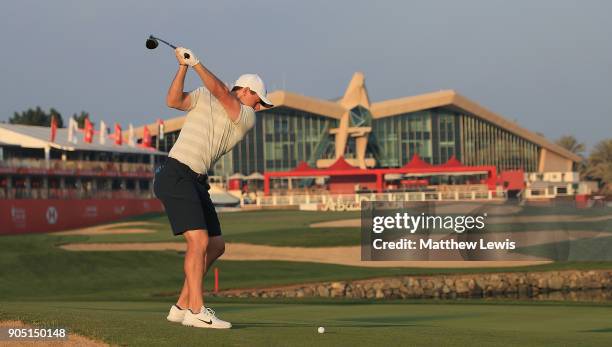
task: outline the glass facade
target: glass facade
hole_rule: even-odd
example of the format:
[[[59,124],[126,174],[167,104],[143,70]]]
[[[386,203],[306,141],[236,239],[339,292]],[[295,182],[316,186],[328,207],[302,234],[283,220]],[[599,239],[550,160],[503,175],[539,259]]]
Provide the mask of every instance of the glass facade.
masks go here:
[[[338,126],[338,120],[324,116],[283,107],[279,107],[257,112],[255,128],[247,134],[243,140],[233,150],[233,171],[247,175],[253,172],[276,171],[284,171],[292,169],[301,161],[305,161],[314,167],[317,159],[328,158],[333,158],[334,152],[333,136],[329,134],[329,130]]]
[[[453,155],[459,155],[458,147],[459,143],[458,138],[457,115],[447,111],[433,109],[424,111],[403,114],[374,120],[373,130],[384,159],[379,162],[380,167],[395,167],[402,166],[410,161],[413,155],[417,154],[424,160],[433,164],[440,164],[445,162]]]
[[[463,162],[467,165],[494,165],[500,170],[517,169],[521,168],[528,172],[532,172],[537,171],[537,167],[539,154],[539,147],[531,142],[524,139],[486,121],[470,115],[461,115],[461,127],[463,154]]]
[[[382,159],[377,161],[380,167],[395,167],[402,166],[408,162],[414,154],[418,154],[423,160],[436,165],[444,163],[453,156],[467,165],[494,165],[500,170],[517,169],[521,168],[527,171],[536,171],[538,160],[538,146],[497,126],[473,116],[461,114],[445,109],[432,109],[428,110],[403,114],[374,120],[373,131],[377,144],[380,149]]]
[[[424,160],[434,165],[443,164],[454,155],[466,165],[495,165],[498,170],[516,169],[521,168],[528,172],[537,171],[539,147],[528,141],[480,118],[443,108],[438,108],[392,116],[373,120],[369,110],[359,106],[351,110],[349,115],[351,126],[372,126],[372,131],[369,136],[366,157],[376,159],[377,167],[399,167],[409,162],[413,155],[417,154]],[[302,160],[315,167],[317,159],[329,159],[334,157],[334,136],[329,134],[330,129],[338,127],[339,121],[329,117],[284,107],[278,107],[257,112],[255,126],[236,147],[217,162],[211,174],[220,175],[230,175],[237,172],[247,175],[256,172],[292,170]],[[178,137],[178,130],[167,134],[159,144],[159,150],[168,152]],[[355,139],[349,136],[345,156],[349,158],[355,158]]]
[[[434,140],[437,136],[437,148],[434,156],[436,161],[439,163],[444,163],[453,156],[459,157],[459,153],[457,152],[457,148],[459,131],[459,127],[456,126],[457,122],[457,115],[442,112],[438,114],[436,128],[437,132],[434,135]]]

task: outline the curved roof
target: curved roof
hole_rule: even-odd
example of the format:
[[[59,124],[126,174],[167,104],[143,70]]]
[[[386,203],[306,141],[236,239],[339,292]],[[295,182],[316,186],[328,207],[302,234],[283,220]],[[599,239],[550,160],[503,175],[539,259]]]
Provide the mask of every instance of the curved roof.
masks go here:
[[[78,139],[76,144],[68,141],[68,129],[64,128],[58,128],[54,142],[50,141],[50,127],[2,123],[0,126],[0,135],[4,142],[15,145],[28,148],[42,148],[49,147],[67,151],[101,151],[136,154],[148,154],[165,155],[165,152],[158,151],[153,148],[145,148],[137,146],[132,147],[126,144],[122,145],[116,145],[112,139],[107,139],[106,144],[99,144],[97,134],[91,144],[84,141],[80,132],[76,132],[74,136]]]
[[[534,133],[503,117],[491,111],[453,90],[443,90],[435,92],[371,103],[365,85],[365,79],[362,73],[358,72],[353,76],[343,97],[335,101],[326,100],[305,96],[282,90],[272,92],[268,95],[275,107],[286,107],[336,119],[340,119],[354,107],[360,105],[370,110],[373,119],[380,119],[433,108],[444,107],[480,118],[566,158],[576,162],[582,161],[581,157],[550,141],[544,137]],[[185,116],[170,119],[165,121],[165,131],[169,132],[178,130],[183,126]],[[148,125],[152,135],[157,135],[157,127],[155,123]],[[142,126],[134,130],[136,137],[142,137]]]
[[[286,91],[275,91],[270,93],[269,97],[276,107],[282,106],[333,118],[338,119],[347,111],[343,106],[336,102],[310,97]]]
[[[536,144],[571,160],[577,162],[582,160],[581,157],[550,141],[544,137],[534,133],[518,125],[517,123],[510,121],[452,90],[442,90],[442,91],[373,103],[371,109],[372,117],[375,119],[401,115],[402,114],[440,107],[447,107],[465,113],[469,114],[487,121]]]

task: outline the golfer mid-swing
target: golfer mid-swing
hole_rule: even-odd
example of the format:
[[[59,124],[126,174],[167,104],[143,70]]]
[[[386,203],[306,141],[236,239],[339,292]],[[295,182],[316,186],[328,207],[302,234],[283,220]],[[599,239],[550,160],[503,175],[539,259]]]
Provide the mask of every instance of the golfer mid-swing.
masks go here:
[[[211,72],[204,67],[190,50],[180,47],[175,50],[179,65],[178,71],[169,89],[167,96],[167,106],[188,112],[183,126],[176,142],[170,151],[166,162],[155,174],[154,192],[163,203],[175,236],[183,235],[187,243],[187,250],[184,263],[185,280],[177,303],[171,307],[167,320],[185,325],[206,328],[230,328],[231,324],[216,317],[212,309],[204,306],[202,285],[204,275],[214,261],[224,253],[225,245],[221,232],[219,220],[210,197],[207,173],[218,159],[233,148],[255,124],[255,109],[272,106],[266,95],[266,90],[262,81],[257,75],[249,74],[240,76],[231,90]],[[192,67],[205,85],[189,93],[183,92],[184,82],[188,67]],[[186,52],[190,58],[184,58]]]

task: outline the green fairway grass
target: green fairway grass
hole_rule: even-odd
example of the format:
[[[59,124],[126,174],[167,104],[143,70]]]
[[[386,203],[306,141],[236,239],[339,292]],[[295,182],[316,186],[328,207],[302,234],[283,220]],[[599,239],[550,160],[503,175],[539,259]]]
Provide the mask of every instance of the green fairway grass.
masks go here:
[[[518,253],[543,257],[559,261],[580,261],[589,260],[612,261],[612,236],[589,239],[570,240],[558,242],[554,242],[520,248],[515,251]]]
[[[171,303],[163,302],[131,302],[63,301],[65,302],[31,303],[0,302],[0,319],[18,319],[45,327],[69,327],[72,331],[117,345],[140,346],[185,346],[208,345],[271,346],[362,346],[366,345],[389,346],[401,345],[462,346],[474,345],[521,346],[607,346],[612,338],[612,310],[611,306],[571,305],[512,305],[504,304],[476,305],[454,304],[449,305],[431,304],[324,304],[216,303],[212,305],[221,318],[231,321],[234,326],[231,330],[218,330],[189,328],[164,320]],[[316,330],[320,325],[326,328],[326,334],[318,334]]]
[[[109,300],[125,299],[136,300],[148,300],[162,293],[176,293],[183,278],[183,254],[175,251],[83,252],[67,251],[56,247],[57,244],[82,241],[90,236],[65,236],[50,234],[31,234],[0,237],[0,299],[72,300],[76,299]],[[518,268],[456,269],[396,268],[368,268],[328,264],[273,261],[221,261],[214,264],[221,270],[221,289],[263,287],[312,282],[370,278],[399,275],[419,275],[442,273],[465,273],[511,271],[529,271],[576,268],[580,269],[599,268],[612,268],[612,262],[592,262],[558,263]],[[211,288],[209,276],[206,285]]]
[[[359,218],[359,212],[328,212],[324,213],[304,211],[287,210],[275,211],[268,210],[264,211],[228,212],[219,214],[224,237],[227,242],[235,242],[277,246],[312,247],[355,246],[360,245],[360,229],[355,227],[311,228],[310,224],[327,221]],[[167,217],[163,214],[150,214],[139,218],[130,218],[129,221],[143,221],[155,223],[155,225],[137,225],[133,228],[151,229],[154,233],[117,235],[90,235],[77,238],[69,237],[63,238],[62,242],[104,243],[111,242],[183,242],[183,237],[173,237]],[[607,220],[571,222],[558,222],[554,221],[544,222],[492,224],[487,225],[487,232],[507,232],[563,230],[612,232],[612,219]],[[530,216],[537,215],[533,210],[539,211],[540,215],[565,214],[573,214],[585,217],[597,217],[611,215],[612,210],[606,208],[582,210],[574,209],[570,211],[563,207],[555,208],[533,208],[529,207],[515,216]],[[589,258],[578,258],[584,260]]]

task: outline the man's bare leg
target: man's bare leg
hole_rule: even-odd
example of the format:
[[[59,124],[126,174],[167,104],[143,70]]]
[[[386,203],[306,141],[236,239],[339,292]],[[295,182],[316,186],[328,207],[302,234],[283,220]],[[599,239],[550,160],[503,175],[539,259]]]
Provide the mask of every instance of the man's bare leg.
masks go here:
[[[202,285],[204,265],[203,259],[208,246],[209,238],[206,230],[199,229],[201,230],[192,230],[188,231],[183,234],[187,241],[187,250],[184,265],[184,270],[188,287],[188,297],[189,303],[186,308],[190,308],[193,313],[199,313],[203,303]]]
[[[224,240],[222,236],[214,236],[209,238],[208,243],[207,249],[203,261],[204,267],[203,274],[202,278],[204,278],[214,261],[220,257],[224,253],[225,249],[225,244]],[[186,278],[179,298],[176,305],[183,309],[190,307],[189,306],[189,286]]]

